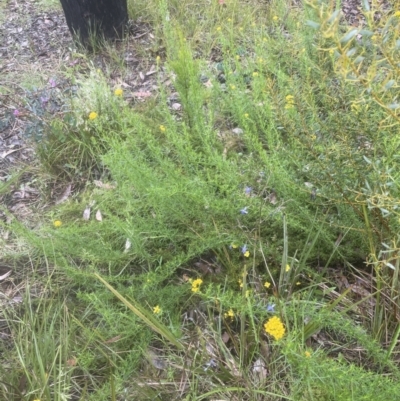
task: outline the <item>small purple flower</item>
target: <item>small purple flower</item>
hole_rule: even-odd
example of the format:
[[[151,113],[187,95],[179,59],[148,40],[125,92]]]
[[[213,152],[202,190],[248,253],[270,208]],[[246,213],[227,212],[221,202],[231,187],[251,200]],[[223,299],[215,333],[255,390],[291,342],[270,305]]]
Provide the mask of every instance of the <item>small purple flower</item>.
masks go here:
[[[245,192],[246,196],[250,196],[252,191],[252,188],[248,186],[245,187]]]
[[[43,106],[45,104],[51,99],[49,97],[42,96],[41,98],[40,96],[40,100]]]
[[[247,214],[248,214],[248,209],[247,211],[248,207],[247,205],[245,208],[244,206],[244,208],[240,210],[240,213],[244,215]]]
[[[204,371],[208,371],[206,370],[210,368],[215,368],[219,365],[217,363],[214,359],[210,359],[209,362],[208,361],[203,369]]]
[[[13,115],[16,117],[20,115],[20,111],[17,109],[16,108],[13,112]]]
[[[57,84],[55,79],[51,78],[49,79],[49,83],[52,88],[56,87]]]
[[[268,304],[266,310],[267,308],[267,312],[275,312],[275,304]]]
[[[244,255],[247,251],[247,244],[246,244],[242,246],[241,251]]]

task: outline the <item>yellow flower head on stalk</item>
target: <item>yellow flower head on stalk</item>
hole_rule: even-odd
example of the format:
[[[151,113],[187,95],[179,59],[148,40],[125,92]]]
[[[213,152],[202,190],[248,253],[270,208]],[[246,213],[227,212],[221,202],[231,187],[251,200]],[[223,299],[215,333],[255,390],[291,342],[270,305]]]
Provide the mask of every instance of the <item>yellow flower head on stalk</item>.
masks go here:
[[[272,336],[275,340],[279,340],[280,339],[284,336],[285,332],[285,328],[280,318],[276,316],[275,316],[271,318],[264,324],[264,329],[266,333]]]
[[[192,292],[196,293],[199,292],[201,284],[203,283],[203,280],[201,279],[197,279],[192,281]]]
[[[123,90],[121,88],[117,88],[114,92],[114,95],[117,96],[122,97],[123,95]]]
[[[250,256],[250,252],[247,250],[248,251],[244,252],[243,256],[247,258]]]
[[[159,128],[161,132],[165,132],[166,131],[166,127],[164,125],[160,125]]]
[[[287,264],[285,268],[285,271],[288,272],[289,272],[291,268],[289,264]]]
[[[264,283],[264,287],[268,289],[269,287],[270,289],[271,283],[267,281]]]
[[[240,289],[241,288],[243,287],[243,282],[240,278],[238,281]]]
[[[274,20],[272,21],[276,21],[275,22],[279,20],[279,17],[275,15],[272,19]]]
[[[153,313],[156,314],[160,314],[161,312],[161,307],[160,309],[159,305],[156,305],[153,309]]]
[[[225,314],[224,312],[224,317],[227,318],[233,318],[235,315],[233,310],[231,309],[229,309]]]
[[[396,11],[394,14],[394,17],[400,17],[400,11]]]
[[[58,220],[55,220],[53,223],[54,227],[58,228],[59,227],[62,225],[62,221]]]
[[[294,96],[292,95],[287,95],[285,99],[286,101],[285,109],[290,109],[294,108]]]
[[[93,120],[97,118],[98,117],[98,113],[97,113],[93,111],[91,113],[90,111],[88,118],[90,119],[88,120]]]
[[[311,353],[309,351],[305,351],[304,355],[305,355],[306,358],[310,358],[311,357]]]

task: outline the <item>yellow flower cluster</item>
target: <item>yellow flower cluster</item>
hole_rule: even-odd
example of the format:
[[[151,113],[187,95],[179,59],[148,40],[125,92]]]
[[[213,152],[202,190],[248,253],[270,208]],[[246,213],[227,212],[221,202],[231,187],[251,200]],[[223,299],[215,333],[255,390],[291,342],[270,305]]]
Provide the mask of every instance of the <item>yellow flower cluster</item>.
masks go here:
[[[400,11],[396,11],[394,14],[395,17],[400,17]]]
[[[233,318],[235,315],[233,310],[231,309],[229,309],[225,314],[224,312],[224,317],[227,318]]]
[[[166,127],[164,125],[160,125],[159,128],[161,132],[165,132],[166,131]]]
[[[93,120],[97,118],[98,116],[98,114],[96,112],[92,111],[91,113],[90,111],[89,117],[88,115],[89,120]]]
[[[123,95],[123,90],[120,88],[119,88],[114,91],[114,95],[117,96],[122,97]]]
[[[60,220],[56,220],[52,223],[55,225],[53,226],[57,228],[59,227],[63,224],[62,223]]]
[[[285,99],[286,99],[286,102],[285,109],[290,109],[294,108],[294,96],[290,95],[287,95]]]
[[[271,283],[267,281],[264,283],[264,287],[268,289],[269,287],[270,289]]]
[[[192,292],[196,293],[199,292],[201,284],[203,283],[203,280],[201,279],[195,279],[197,280],[193,280],[191,284],[192,284]]]
[[[156,314],[156,315],[161,313],[161,307],[160,309],[159,305],[156,305],[153,309],[153,313]]]
[[[266,333],[271,335],[275,340],[279,340],[280,339],[284,336],[285,332],[285,328],[280,318],[276,316],[275,316],[271,318],[264,324],[264,329]]]

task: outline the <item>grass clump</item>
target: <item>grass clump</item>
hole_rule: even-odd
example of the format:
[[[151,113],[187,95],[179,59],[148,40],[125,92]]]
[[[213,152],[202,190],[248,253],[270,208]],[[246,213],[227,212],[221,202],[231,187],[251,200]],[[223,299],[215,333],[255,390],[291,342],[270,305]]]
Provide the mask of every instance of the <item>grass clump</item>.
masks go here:
[[[47,171],[77,183],[75,196],[50,211],[32,233],[19,221],[10,225],[36,259],[56,268],[71,291],[56,300],[55,310],[48,308],[41,316],[52,324],[51,331],[63,334],[65,351],[53,344],[47,359],[31,369],[22,364],[25,376],[42,378],[41,382],[29,380],[29,393],[49,400],[55,397],[43,377],[54,371],[62,394],[76,392],[83,399],[118,399],[125,396],[137,399],[204,399],[223,398],[246,400],[334,400],[387,399],[398,392],[397,253],[397,138],[389,134],[398,128],[395,88],[398,73],[392,61],[397,51],[397,16],[383,13],[380,20],[373,19],[370,9],[365,11],[368,29],[348,28],[332,5],[314,1],[296,9],[283,2],[271,2],[264,18],[251,11],[264,8],[259,3],[215,5],[201,18],[186,4],[161,3],[156,12],[146,8],[150,20],[161,21],[158,38],[165,48],[165,63],[157,59],[158,88],[154,98],[137,106],[127,102],[123,91],[111,86],[104,74],[94,69],[76,79],[77,89],[62,119],[54,119],[38,147],[40,159]],[[49,331],[48,326],[31,324],[34,336]],[[19,355],[23,340],[18,335],[10,354]],[[62,371],[71,354],[77,363]],[[65,316],[65,298],[74,317]],[[199,42],[199,32],[209,26],[204,40]],[[14,388],[17,378],[9,374],[8,383]],[[166,75],[171,81],[171,87],[161,84]],[[48,294],[43,294],[38,304],[45,303]],[[387,76],[377,68],[383,62]],[[18,327],[10,324],[10,330],[20,332]],[[362,348],[362,357],[354,356]]]

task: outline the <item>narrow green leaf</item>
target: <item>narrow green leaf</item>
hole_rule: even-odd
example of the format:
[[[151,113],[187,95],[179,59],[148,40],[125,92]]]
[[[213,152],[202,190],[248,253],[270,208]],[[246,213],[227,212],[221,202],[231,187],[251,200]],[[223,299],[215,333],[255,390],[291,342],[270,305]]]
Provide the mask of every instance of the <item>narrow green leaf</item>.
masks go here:
[[[346,53],[347,57],[351,57],[352,56],[356,53],[357,49],[357,48],[354,47],[351,49]]]
[[[346,43],[355,37],[358,33],[359,32],[358,29],[353,29],[350,31],[340,39],[341,44],[342,43]]]
[[[320,24],[314,21],[308,20],[306,21],[306,25],[307,25],[315,29],[319,29],[320,28]]]
[[[337,17],[341,11],[340,7],[339,9],[333,12],[327,21],[328,23],[332,23]]]
[[[184,349],[183,345],[179,342],[177,340],[171,331],[139,305],[138,304],[134,305],[125,298],[106,281],[98,274],[93,275],[106,286],[120,301],[141,319],[153,330],[158,333],[178,348],[182,350]]]
[[[358,64],[362,62],[365,58],[366,57],[360,56],[356,56],[358,57],[354,60],[354,64]]]
[[[363,0],[362,3],[363,7],[365,11],[370,11],[370,9],[369,0]]]
[[[369,30],[363,29],[359,32],[359,33],[364,36],[369,37],[373,36],[374,34],[375,33]]]

